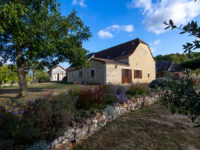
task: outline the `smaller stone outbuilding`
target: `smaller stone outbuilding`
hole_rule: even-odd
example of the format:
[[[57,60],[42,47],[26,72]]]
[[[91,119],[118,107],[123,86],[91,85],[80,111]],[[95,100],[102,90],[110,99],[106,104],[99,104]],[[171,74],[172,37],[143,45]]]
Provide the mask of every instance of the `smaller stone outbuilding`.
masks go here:
[[[50,77],[50,81],[62,81],[65,76],[66,78],[66,69],[65,69],[62,67],[58,65],[57,67],[53,68],[49,71]]]
[[[178,76],[176,77],[182,76],[182,72],[184,69],[180,67],[180,66],[172,61],[168,60],[159,60],[157,61],[156,62],[156,78],[165,76],[165,71],[168,71],[172,73],[176,76]]]

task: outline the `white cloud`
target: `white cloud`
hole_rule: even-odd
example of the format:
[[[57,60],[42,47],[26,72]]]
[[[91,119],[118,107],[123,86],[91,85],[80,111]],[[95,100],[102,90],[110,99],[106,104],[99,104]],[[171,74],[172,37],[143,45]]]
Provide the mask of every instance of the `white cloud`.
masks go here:
[[[117,24],[107,27],[106,28],[99,31],[98,34],[100,38],[111,38],[115,36],[110,32],[118,32],[122,31],[127,32],[129,33],[133,31],[134,29],[133,25],[115,25]]]
[[[157,45],[162,41],[159,39],[154,41],[154,45]]]
[[[143,14],[145,15],[145,19],[143,21],[148,30],[157,34],[160,34],[164,32],[165,25],[162,23],[165,21],[169,21],[167,20],[172,19],[176,25],[186,24],[188,22],[192,20],[192,19],[200,14],[200,1],[186,0],[161,0],[154,3],[150,0],[132,0],[128,5],[129,8],[139,8],[143,9]]]
[[[87,7],[86,3],[85,5],[85,0],[73,0],[72,3],[72,5],[80,5],[82,7]]]
[[[109,32],[104,30],[100,30],[98,33],[98,36],[101,38],[112,38],[114,36]]]

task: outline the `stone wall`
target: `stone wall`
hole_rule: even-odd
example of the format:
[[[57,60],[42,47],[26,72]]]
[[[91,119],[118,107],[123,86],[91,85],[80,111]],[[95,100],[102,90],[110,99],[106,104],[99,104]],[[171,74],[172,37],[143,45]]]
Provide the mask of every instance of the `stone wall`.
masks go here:
[[[85,68],[77,70],[71,71],[68,72],[68,81],[69,83],[78,82],[83,82],[83,83],[85,82],[91,84],[103,84],[105,79],[105,65],[104,63],[92,60],[90,61],[91,65],[89,68]],[[92,78],[91,74],[91,70],[94,70],[94,75]],[[80,76],[80,72],[82,72],[81,74]]]
[[[117,104],[114,106],[110,106],[110,105],[103,111],[105,112],[99,112],[94,115],[94,117],[86,119],[83,123],[69,128],[65,131],[64,135],[59,137],[59,138],[54,140],[49,146],[49,149],[53,150],[57,149],[55,150],[63,149],[67,150],[71,148],[73,144],[71,143],[79,143],[87,138],[96,131],[100,129],[104,126],[105,126],[107,122],[111,121],[124,114],[133,111],[140,109],[142,107],[151,105],[158,101],[158,95],[153,95],[155,96],[145,96],[134,98],[134,97],[130,100],[123,104]]]
[[[140,43],[136,49],[133,53],[129,58],[130,68],[133,69],[133,73],[132,78],[133,83],[149,83],[156,78],[155,62],[153,57],[151,53],[151,51],[148,45]],[[142,78],[134,78],[134,70],[142,70]],[[149,74],[150,76],[147,75]]]

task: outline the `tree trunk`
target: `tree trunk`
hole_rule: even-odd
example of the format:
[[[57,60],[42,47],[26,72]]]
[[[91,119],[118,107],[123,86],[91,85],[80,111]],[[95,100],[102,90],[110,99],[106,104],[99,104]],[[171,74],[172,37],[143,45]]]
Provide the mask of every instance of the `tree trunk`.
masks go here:
[[[19,80],[19,95],[17,96],[22,97],[23,97],[27,95],[28,91],[27,90],[27,84],[26,77],[24,69],[24,59],[23,55],[22,50],[21,48],[17,48],[16,50],[17,56],[16,54],[17,69]]]

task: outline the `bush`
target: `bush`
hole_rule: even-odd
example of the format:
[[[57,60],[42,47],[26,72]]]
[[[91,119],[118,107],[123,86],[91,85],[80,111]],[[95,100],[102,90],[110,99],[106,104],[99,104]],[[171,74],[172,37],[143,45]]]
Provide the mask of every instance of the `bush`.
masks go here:
[[[73,110],[70,107],[70,101],[65,95],[61,95],[57,97],[54,97],[50,100],[45,98],[34,100],[29,100],[26,106],[22,109],[16,109],[8,110],[4,107],[1,107],[0,114],[1,115],[0,120],[0,133],[1,137],[0,141],[0,145],[8,145],[10,142],[11,149],[23,149],[19,146],[23,144],[25,148],[26,147],[42,140],[50,141],[59,135],[63,134],[65,128],[67,128],[71,122]]]
[[[112,105],[115,103],[120,102],[118,103],[123,103],[127,101],[126,92],[124,91],[126,91],[124,87],[116,86],[111,86],[105,85],[107,86],[99,86],[95,88],[91,89],[93,88],[85,89],[81,90],[78,96],[77,104],[77,108],[79,109],[83,109],[87,110],[90,109],[102,109],[106,107],[108,105]]]
[[[150,83],[150,88],[158,88],[156,87],[164,88],[166,84],[168,81],[169,80],[165,77],[159,77],[161,78],[157,78]]]
[[[36,81],[39,83],[45,82],[49,82],[50,81],[50,77],[48,73],[46,72],[45,72],[39,71],[41,72],[37,72],[35,75]]]
[[[131,84],[129,91],[128,89],[126,93],[128,98],[132,98],[130,97],[135,96],[143,94],[148,94],[150,91],[149,87],[146,86],[141,84],[133,84],[132,86]]]
[[[178,112],[179,113],[190,116],[194,122],[195,119],[197,119],[197,123],[199,120],[196,118],[200,118],[200,97],[199,86],[198,89],[195,89],[192,78],[187,70],[186,73],[183,77],[177,79],[172,76],[170,76],[168,81],[166,84],[165,88],[164,88],[162,93],[160,96],[160,100],[162,104],[170,109],[172,113]],[[199,123],[199,128],[200,126],[200,121]]]

